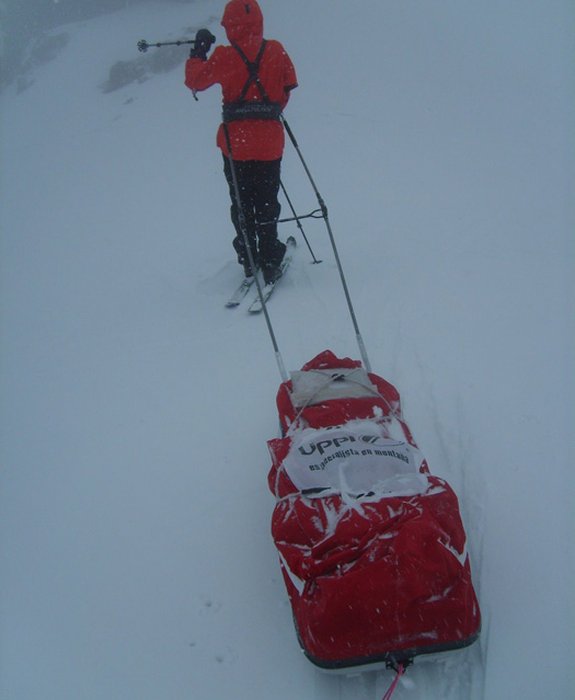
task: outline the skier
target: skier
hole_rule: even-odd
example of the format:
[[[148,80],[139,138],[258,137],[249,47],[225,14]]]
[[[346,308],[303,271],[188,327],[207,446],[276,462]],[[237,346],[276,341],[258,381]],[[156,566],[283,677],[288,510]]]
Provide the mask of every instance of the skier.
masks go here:
[[[280,265],[287,247],[278,238],[276,221],[280,212],[279,196],[281,160],[284,146],[284,134],[280,115],[297,83],[295,68],[280,42],[263,39],[263,15],[256,0],[231,0],[225,7],[221,23],[231,45],[217,47],[208,60],[207,55],[216,38],[206,29],[199,29],[185,69],[185,85],[195,93],[218,83],[222,86],[223,106],[222,123],[218,129],[217,144],[224,156],[224,171],[231,197],[231,218],[236,234],[233,243],[239,263],[243,265],[246,278],[252,274],[241,225],[242,218],[255,265],[262,269],[265,284],[270,284],[281,276]],[[237,203],[233,177],[235,173],[241,199]]]

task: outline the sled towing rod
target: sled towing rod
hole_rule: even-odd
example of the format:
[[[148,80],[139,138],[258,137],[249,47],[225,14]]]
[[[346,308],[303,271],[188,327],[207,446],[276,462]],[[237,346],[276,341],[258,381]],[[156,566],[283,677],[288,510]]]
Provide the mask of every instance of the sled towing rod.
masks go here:
[[[282,113],[280,118],[291,142],[294,147],[318,201],[327,230],[339,273],[347,304],[356,336],[356,338],[365,369],[371,373],[371,366],[367,354],[365,346],[359,327],[348,287],[333,233],[329,220],[327,207],[318,189],[291,128]]]
[[[291,128],[282,113],[280,119],[298,156],[318,201],[319,209],[304,217],[298,217],[282,183],[282,189],[295,217],[289,219],[279,219],[273,222],[264,223],[280,223],[284,221],[298,221],[302,218],[323,218],[325,222],[353,326],[355,331],[356,339],[365,369],[371,373],[371,366],[360,330],[335,240],[329,219],[327,207],[318,189]],[[287,381],[287,374],[276,339],[259,282],[256,275],[255,281],[258,293],[280,372],[283,381]],[[245,227],[245,218],[240,206],[238,210],[241,230],[249,260],[251,269],[255,271],[255,267],[248,241],[247,231]],[[234,165],[233,156],[229,160],[236,197],[236,201],[240,201],[239,190]],[[231,154],[231,142],[226,124],[224,122],[224,132],[229,153]],[[314,263],[319,263],[315,256],[310,248]],[[304,240],[309,244],[304,233]]]
[[[289,377],[282,358],[268,311],[261,284],[258,278],[257,269],[249,240],[245,216],[241,202],[240,190],[232,151],[232,146],[228,127],[225,121],[223,127],[228,153],[228,160],[232,177],[232,182],[234,190],[235,200],[237,204],[239,227],[241,232],[250,267],[256,286],[258,295],[262,308],[269,334],[273,347],[280,375],[283,382],[288,381]]]

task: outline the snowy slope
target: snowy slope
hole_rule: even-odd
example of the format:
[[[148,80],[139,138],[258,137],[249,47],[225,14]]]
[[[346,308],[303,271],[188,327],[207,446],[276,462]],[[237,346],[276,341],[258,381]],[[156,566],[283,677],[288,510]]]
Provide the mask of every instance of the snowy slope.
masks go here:
[[[136,40],[176,39],[187,29],[207,25],[223,40],[218,20],[225,2],[202,0],[194,4],[152,3],[63,28],[71,39],[56,59],[36,69],[32,86],[18,95],[10,88],[1,97],[1,264],[0,693],[2,700],[168,700],[381,698],[392,678],[386,673],[347,679],[321,675],[300,655],[269,529],[273,499],[267,491],[267,440],[278,432],[274,397],[280,379],[263,320],[222,306],[240,276],[231,252],[227,194],[215,141],[220,99],[216,89],[194,101],[178,68],[108,93],[102,90],[114,62],[137,59]],[[399,388],[408,422],[433,471],[449,480],[461,498],[484,619],[482,641],[460,657],[413,666],[395,694],[396,699],[567,698],[574,692],[573,519],[574,329],[573,87],[569,79],[573,14],[567,0],[461,2],[263,1],[267,35],[285,43],[301,80],[286,113],[326,202],[373,369]],[[313,265],[301,238],[295,262],[269,308],[285,364],[295,370],[322,349],[359,357],[324,227],[313,220],[305,227],[321,265]],[[294,152],[287,148],[283,180],[301,213],[317,207]]]

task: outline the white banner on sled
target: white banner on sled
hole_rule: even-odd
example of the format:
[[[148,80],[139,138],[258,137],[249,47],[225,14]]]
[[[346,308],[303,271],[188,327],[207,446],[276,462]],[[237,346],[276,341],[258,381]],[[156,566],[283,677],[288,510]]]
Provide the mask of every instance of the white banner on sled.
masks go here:
[[[385,436],[382,427],[370,421],[355,421],[342,426],[323,430],[305,429],[293,435],[291,447],[283,465],[295,486],[301,491],[326,495],[332,493],[365,494],[369,492],[398,492],[421,493],[428,481],[419,474],[415,465],[411,446],[404,441],[393,439]]]

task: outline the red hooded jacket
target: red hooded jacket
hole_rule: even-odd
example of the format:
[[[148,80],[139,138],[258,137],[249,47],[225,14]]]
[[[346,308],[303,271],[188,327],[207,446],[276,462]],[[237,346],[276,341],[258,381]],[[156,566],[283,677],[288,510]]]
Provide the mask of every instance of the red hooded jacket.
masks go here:
[[[238,101],[249,77],[248,69],[239,52],[232,46],[217,46],[208,61],[197,58],[189,58],[186,64],[185,85],[195,91],[202,91],[217,83],[221,85],[224,106]],[[228,124],[233,160],[275,160],[281,158],[284,146],[284,135],[282,123],[276,119],[247,119],[231,121]],[[226,6],[221,23],[231,44],[238,46],[250,62],[255,61],[263,40],[263,15],[256,0],[231,0]],[[270,101],[279,104],[283,110],[288,101],[290,90],[298,86],[294,66],[280,42],[268,39],[262,56],[258,73],[260,81]],[[262,96],[258,86],[252,82],[244,98],[248,101],[262,102]],[[223,125],[219,127],[216,143],[225,155],[229,156]]]

